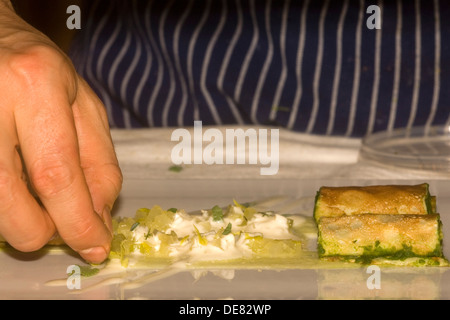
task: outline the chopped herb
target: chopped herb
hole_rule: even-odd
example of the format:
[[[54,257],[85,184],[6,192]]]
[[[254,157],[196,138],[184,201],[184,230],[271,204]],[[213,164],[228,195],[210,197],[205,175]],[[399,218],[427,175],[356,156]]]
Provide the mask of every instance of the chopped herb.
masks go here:
[[[222,233],[222,235],[228,235],[230,232],[231,234],[232,224],[230,223],[229,222],[227,226]]]
[[[174,165],[170,167],[169,166],[169,171],[176,172],[178,173],[179,172],[183,170],[183,167],[178,165]]]
[[[201,234],[195,225],[194,224],[194,228],[198,238],[199,244],[203,245],[207,245],[208,243],[207,239]]]
[[[96,268],[90,265],[85,266],[75,265],[79,268],[80,272],[80,276],[85,277],[90,277],[95,275],[101,270],[98,268]],[[76,271],[74,269],[71,273],[67,275],[69,276],[73,275]]]
[[[171,208],[167,210],[167,211],[175,213],[178,211],[176,208]]]
[[[189,239],[189,235],[187,235],[180,240],[180,244],[182,244],[187,240]]]
[[[233,200],[235,206],[236,206],[242,209],[243,210],[244,210],[248,207],[243,204],[238,203],[236,200]]]
[[[281,106],[274,106],[271,108],[275,111],[288,112],[291,110],[289,107]]]
[[[233,200],[235,206],[236,206],[242,209],[243,210],[244,210],[252,206],[252,202],[239,203],[235,200]]]
[[[138,227],[140,223],[138,222],[136,222],[131,226],[130,231],[132,231]]]
[[[223,219],[223,210],[217,205],[212,208],[212,212],[213,220],[215,221],[219,221]]]

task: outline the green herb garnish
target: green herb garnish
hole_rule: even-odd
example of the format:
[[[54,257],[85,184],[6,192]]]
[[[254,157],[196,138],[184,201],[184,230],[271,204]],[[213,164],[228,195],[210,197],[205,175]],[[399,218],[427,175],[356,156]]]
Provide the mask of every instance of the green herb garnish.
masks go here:
[[[130,231],[132,231],[138,227],[140,223],[138,222],[136,222],[131,226]]]
[[[288,112],[292,110],[288,107],[282,106],[274,106],[271,108],[275,111],[277,111]]]
[[[214,221],[219,221],[223,219],[223,209],[216,205],[212,209],[212,216]]]
[[[171,208],[166,211],[168,211],[174,213],[176,213],[178,210],[175,208]]]
[[[231,234],[232,224],[230,223],[229,222],[227,226],[222,233],[222,235],[228,235],[230,232]]]
[[[98,268],[96,268],[90,265],[83,266],[77,265],[76,265],[80,270],[80,276],[85,277],[90,277],[95,275],[101,270]],[[72,273],[68,274],[69,277],[75,273],[75,270],[73,270]]]
[[[183,170],[183,167],[178,165],[174,165],[170,167],[169,166],[169,171],[176,172],[178,173],[179,172]]]

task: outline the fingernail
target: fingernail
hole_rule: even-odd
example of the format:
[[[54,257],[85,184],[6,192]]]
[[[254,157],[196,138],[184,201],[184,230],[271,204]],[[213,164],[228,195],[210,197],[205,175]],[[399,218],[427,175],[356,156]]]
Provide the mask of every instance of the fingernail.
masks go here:
[[[97,246],[99,247],[94,247],[82,250],[78,253],[87,261],[93,263],[100,263],[104,261],[107,258],[108,254],[105,249],[101,246]]]

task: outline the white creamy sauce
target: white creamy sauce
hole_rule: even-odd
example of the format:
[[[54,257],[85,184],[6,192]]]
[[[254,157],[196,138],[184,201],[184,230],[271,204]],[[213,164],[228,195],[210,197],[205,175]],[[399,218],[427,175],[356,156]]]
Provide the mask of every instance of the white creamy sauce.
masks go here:
[[[137,244],[139,244],[145,241],[147,237],[145,236],[148,234],[149,230],[146,226],[138,225],[133,231],[133,241]]]
[[[206,245],[202,244],[196,239],[192,245],[190,253],[192,261],[209,260],[213,260],[236,259],[245,256],[251,255],[251,251],[245,243],[244,237],[238,236],[236,240],[236,236],[230,233],[230,234],[220,237],[220,244],[212,244],[212,241],[207,243]]]
[[[295,236],[289,232],[289,226],[288,219],[283,216],[278,214],[269,216],[261,214],[255,214],[254,218],[247,224],[246,231],[254,233],[261,233],[265,238],[278,239],[295,239]]]
[[[200,215],[189,215],[182,211],[176,212],[173,221],[165,231],[166,234],[175,233],[181,239],[178,243],[170,245],[169,256],[175,258],[184,258],[188,256],[191,261],[206,261],[235,259],[252,256],[252,251],[248,245],[249,237],[261,236],[268,239],[285,239],[300,240],[290,232],[290,225],[300,226],[306,219],[301,217],[293,219],[277,214],[269,213],[255,213],[250,220],[246,221],[241,208],[237,206],[232,206],[229,212],[220,220],[216,221],[210,212],[206,210]],[[139,225],[132,231],[134,243],[139,244],[145,242],[158,252],[162,242],[156,233],[149,235],[148,227]],[[231,231],[223,233],[231,224]]]
[[[178,211],[174,216],[174,220],[170,226],[168,232],[174,231],[178,236],[179,237],[184,238],[182,237],[188,236],[194,233],[195,231],[194,225],[198,223],[198,222],[195,216],[191,216],[183,212]]]

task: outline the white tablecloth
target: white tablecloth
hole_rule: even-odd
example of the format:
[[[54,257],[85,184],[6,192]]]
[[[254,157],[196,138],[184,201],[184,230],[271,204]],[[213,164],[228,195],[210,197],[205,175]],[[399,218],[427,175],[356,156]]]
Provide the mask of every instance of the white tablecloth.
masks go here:
[[[416,170],[387,166],[377,163],[370,163],[360,159],[359,154],[362,139],[334,137],[314,136],[297,133],[281,129],[279,131],[279,169],[277,175],[261,175],[260,170],[264,165],[260,164],[227,164],[198,164],[182,165],[182,170],[178,172],[171,171],[170,167],[174,165],[171,158],[172,149],[179,141],[171,141],[171,135],[176,128],[153,128],[149,129],[119,130],[114,128],[111,132],[118,158],[125,178],[184,179],[245,179],[249,178],[278,179],[386,179],[430,180],[443,179],[450,179],[450,172],[439,172]],[[231,126],[225,127],[216,127],[223,132]],[[245,131],[249,128],[259,129],[258,127],[239,127]],[[203,131],[208,129],[204,126]],[[204,142],[205,146],[209,142]]]

